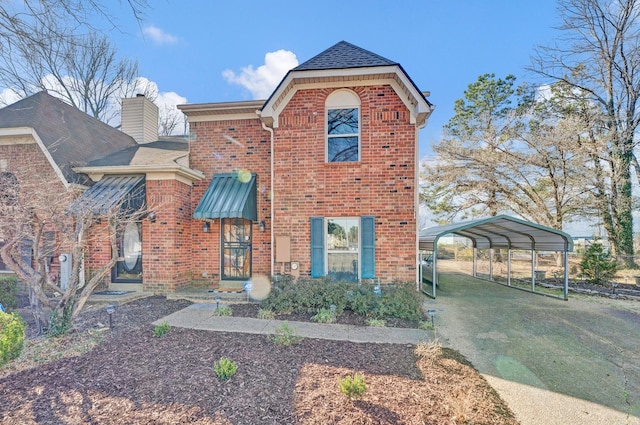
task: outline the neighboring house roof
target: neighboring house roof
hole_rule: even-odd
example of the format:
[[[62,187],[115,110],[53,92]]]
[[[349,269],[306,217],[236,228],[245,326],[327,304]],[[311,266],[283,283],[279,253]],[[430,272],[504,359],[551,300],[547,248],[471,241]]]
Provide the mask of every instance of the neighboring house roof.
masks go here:
[[[71,168],[78,166],[82,166],[98,159],[137,145],[133,138],[43,91],[21,100],[0,110],[0,129],[17,128],[31,128],[35,131],[48,155],[55,163],[68,183],[84,183],[81,178]]]
[[[339,69],[382,66],[399,65],[399,64],[367,50],[344,41],[340,42],[322,52],[293,69],[293,71],[310,70],[335,69]]]
[[[112,166],[141,165],[169,165],[177,162],[179,159],[188,155],[189,147],[187,140],[179,141],[165,141],[161,140],[141,145],[133,146],[88,163],[87,167]]]

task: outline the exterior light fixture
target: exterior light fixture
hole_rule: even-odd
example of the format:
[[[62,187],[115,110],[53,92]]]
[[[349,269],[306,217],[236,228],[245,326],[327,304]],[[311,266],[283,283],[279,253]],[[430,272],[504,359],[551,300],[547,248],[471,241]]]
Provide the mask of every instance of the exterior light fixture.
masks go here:
[[[428,309],[427,312],[430,317],[432,326],[435,330],[434,320],[435,314],[436,314],[436,310],[434,309]]]
[[[202,229],[204,233],[208,233],[210,229],[210,226],[208,221],[205,221],[203,225],[203,227]]]
[[[156,221],[156,213],[153,211],[151,211],[148,215],[149,220],[151,223],[155,223]]]
[[[109,316],[109,325],[110,329],[113,329],[113,323],[112,316],[115,311],[116,310],[115,305],[107,305],[106,307],[106,311]]]
[[[259,230],[260,232],[264,232],[265,231],[265,227],[266,227],[265,221],[260,221],[259,226]]]
[[[219,310],[219,303],[221,299],[220,295],[215,297],[216,305],[216,310]]]

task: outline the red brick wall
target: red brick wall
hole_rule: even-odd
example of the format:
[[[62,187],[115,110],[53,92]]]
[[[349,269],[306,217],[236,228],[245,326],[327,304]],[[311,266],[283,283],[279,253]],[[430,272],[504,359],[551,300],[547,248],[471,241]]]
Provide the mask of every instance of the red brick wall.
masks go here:
[[[51,193],[66,193],[66,188],[37,144],[26,144],[8,145],[0,144],[0,172],[9,172],[15,175],[21,188],[20,197],[31,197],[35,195],[29,193],[29,187],[35,186],[42,191],[42,183],[46,182],[47,197]],[[59,272],[58,255],[63,252],[70,252],[70,246],[64,239],[61,234],[57,232],[55,239],[56,252],[52,255],[53,261],[50,265],[50,273],[56,276]],[[56,227],[45,227],[45,231],[56,231]],[[64,205],[57,205],[54,207],[64,210]],[[33,198],[28,201],[33,202]]]
[[[271,210],[270,201],[270,134],[262,128],[260,120],[256,118],[247,120],[233,120],[190,123],[191,142],[190,153],[190,167],[205,173],[205,180],[194,183],[192,197],[192,213],[209,186],[213,175],[219,173],[229,173],[244,170],[257,174],[257,222],[265,220],[266,227],[264,232],[260,232],[256,222],[252,227],[252,269],[253,275],[259,274],[270,275],[271,248],[270,243]],[[194,281],[207,285],[217,284],[221,278],[220,253],[221,238],[220,234],[221,220],[212,220],[209,234],[202,231],[202,221],[194,220],[192,231],[192,256],[193,260],[192,277]]]
[[[301,275],[310,274],[310,216],[337,217],[358,217],[370,215],[376,217],[376,274],[384,283],[396,280],[415,281],[415,248],[416,220],[414,208],[416,141],[416,128],[410,121],[410,113],[389,85],[351,88],[361,98],[361,161],[356,163],[325,163],[325,100],[334,89],[316,89],[297,91],[279,117],[279,126],[275,131],[274,161],[275,235],[291,235],[291,261],[299,261]]]
[[[191,187],[176,180],[146,180],[146,187],[147,201],[150,210],[155,212],[157,218],[153,224],[149,219],[142,220],[143,248],[143,286],[144,290],[157,293],[164,293],[174,291],[189,284],[191,277],[192,258],[191,253]]]

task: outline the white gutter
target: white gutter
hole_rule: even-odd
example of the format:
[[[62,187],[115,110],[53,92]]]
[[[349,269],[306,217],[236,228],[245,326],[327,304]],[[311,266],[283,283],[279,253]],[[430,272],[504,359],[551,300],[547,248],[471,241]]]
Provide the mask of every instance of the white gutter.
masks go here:
[[[274,130],[266,125],[264,121],[261,121],[262,127],[270,133],[270,195],[271,207],[270,205],[271,213],[270,233],[271,243],[270,255],[271,267],[271,275],[272,279],[275,274],[274,249],[275,251],[274,242],[274,214],[275,210],[274,203],[274,157]]]

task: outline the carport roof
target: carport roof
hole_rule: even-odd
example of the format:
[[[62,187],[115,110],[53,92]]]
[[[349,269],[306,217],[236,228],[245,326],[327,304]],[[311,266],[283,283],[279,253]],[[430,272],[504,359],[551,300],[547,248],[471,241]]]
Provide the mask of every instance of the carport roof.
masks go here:
[[[419,248],[423,250],[432,251],[437,244],[439,238],[448,234],[454,234],[471,239],[475,248],[504,248],[543,251],[573,251],[573,242],[571,236],[561,231],[523,220],[504,215],[467,221],[434,227],[420,231],[419,236]]]

